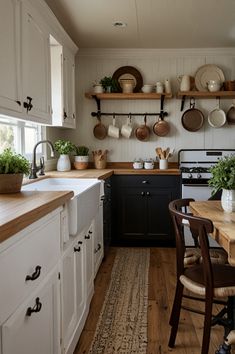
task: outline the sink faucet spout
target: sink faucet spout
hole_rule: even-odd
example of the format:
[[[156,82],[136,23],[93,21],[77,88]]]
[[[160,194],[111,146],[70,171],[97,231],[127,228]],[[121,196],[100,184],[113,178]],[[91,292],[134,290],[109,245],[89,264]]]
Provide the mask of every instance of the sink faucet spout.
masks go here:
[[[37,167],[36,160],[36,150],[39,144],[45,143],[49,145],[51,152],[51,157],[54,157],[54,147],[50,140],[42,140],[38,142],[37,142],[34,147],[33,150],[33,156],[32,161],[31,172],[29,178],[30,179],[36,179],[37,177],[37,173],[40,168]]]

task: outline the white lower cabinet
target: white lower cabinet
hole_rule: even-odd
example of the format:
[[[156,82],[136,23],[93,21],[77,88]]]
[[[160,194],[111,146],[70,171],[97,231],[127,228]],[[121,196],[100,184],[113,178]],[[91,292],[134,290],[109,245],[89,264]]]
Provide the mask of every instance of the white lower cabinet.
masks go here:
[[[88,314],[91,300],[94,293],[94,264],[95,248],[99,247],[99,242],[102,242],[101,231],[101,210],[91,224],[75,237],[69,236],[66,218],[68,218],[67,208],[60,207],[29,226],[9,239],[0,244],[0,282],[1,286],[0,297],[0,354],[60,354],[64,353],[69,354],[73,353],[82,331]],[[96,273],[98,269],[97,263],[101,262],[96,260]]]
[[[103,233],[103,201],[100,202],[100,203],[98,212],[94,220],[94,235],[93,240],[94,248],[93,246],[94,254],[94,276],[95,278],[101,263],[104,256],[104,252]]]
[[[53,354],[60,353],[60,308],[59,300],[60,298],[58,272],[58,267],[53,272],[43,283],[32,296],[28,299],[10,316],[8,320],[3,323],[2,328],[2,350],[3,354],[11,354],[15,353],[30,354]]]
[[[76,239],[67,249],[64,254],[62,264],[62,334],[62,338],[63,352],[67,352],[71,345],[72,340],[73,342],[74,333],[78,328],[85,310],[86,303],[85,294],[85,273],[84,264],[85,260],[84,247],[82,239],[83,233],[76,238]],[[80,336],[81,330],[79,334]]]

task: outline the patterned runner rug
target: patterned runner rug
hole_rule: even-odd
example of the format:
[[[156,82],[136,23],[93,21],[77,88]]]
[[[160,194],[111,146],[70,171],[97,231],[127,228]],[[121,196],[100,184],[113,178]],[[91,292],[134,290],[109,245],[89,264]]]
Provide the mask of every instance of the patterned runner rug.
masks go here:
[[[111,276],[111,281],[105,299],[98,322],[95,334],[89,353],[94,354],[146,354],[147,348],[147,316],[148,294],[148,276],[150,252],[149,249],[127,248],[118,248]]]

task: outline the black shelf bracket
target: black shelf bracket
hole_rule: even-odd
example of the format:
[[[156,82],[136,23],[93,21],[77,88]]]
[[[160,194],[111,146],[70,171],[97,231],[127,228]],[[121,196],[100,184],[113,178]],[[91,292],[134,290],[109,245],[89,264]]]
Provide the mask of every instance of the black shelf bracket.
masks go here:
[[[184,109],[185,102],[186,96],[187,95],[183,95],[181,101],[181,111],[185,110]]]
[[[100,118],[102,116],[113,116],[111,117],[118,116],[158,116],[161,118],[168,116],[168,112],[165,112],[164,109],[164,104],[165,94],[161,95],[160,108],[160,112],[154,113],[149,113],[145,112],[141,113],[140,112],[134,113],[129,113],[131,112],[126,113],[120,112],[121,113],[115,112],[102,112],[101,109],[101,101],[96,95],[92,95],[92,98],[94,98],[96,102],[97,107],[97,111],[95,112],[91,112],[91,116],[94,117]]]

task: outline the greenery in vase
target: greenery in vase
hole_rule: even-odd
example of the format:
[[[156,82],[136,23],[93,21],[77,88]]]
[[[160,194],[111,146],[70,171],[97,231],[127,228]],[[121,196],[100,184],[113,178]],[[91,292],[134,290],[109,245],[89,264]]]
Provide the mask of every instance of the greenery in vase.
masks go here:
[[[85,146],[75,146],[75,156],[88,156],[89,154],[89,148]]]
[[[0,155],[0,174],[23,174],[28,175],[30,171],[30,164],[28,160],[23,156],[19,154],[14,153],[10,148],[6,148]]]
[[[108,89],[106,88],[111,87],[111,92],[116,92],[117,90],[117,84],[116,79],[115,81],[112,77],[108,77],[106,76],[100,80],[100,84],[102,84],[102,86],[106,92],[107,90]]]
[[[211,171],[212,176],[209,181],[209,186],[213,187],[212,195],[216,193],[218,191],[222,189],[225,189],[230,190],[235,189],[235,156],[227,156],[222,159],[220,159],[216,165],[210,168],[210,173]]]
[[[59,139],[61,140],[57,140],[54,144],[55,150],[60,154],[64,154],[66,155],[74,151],[75,150],[75,146],[71,141],[67,140]]]

